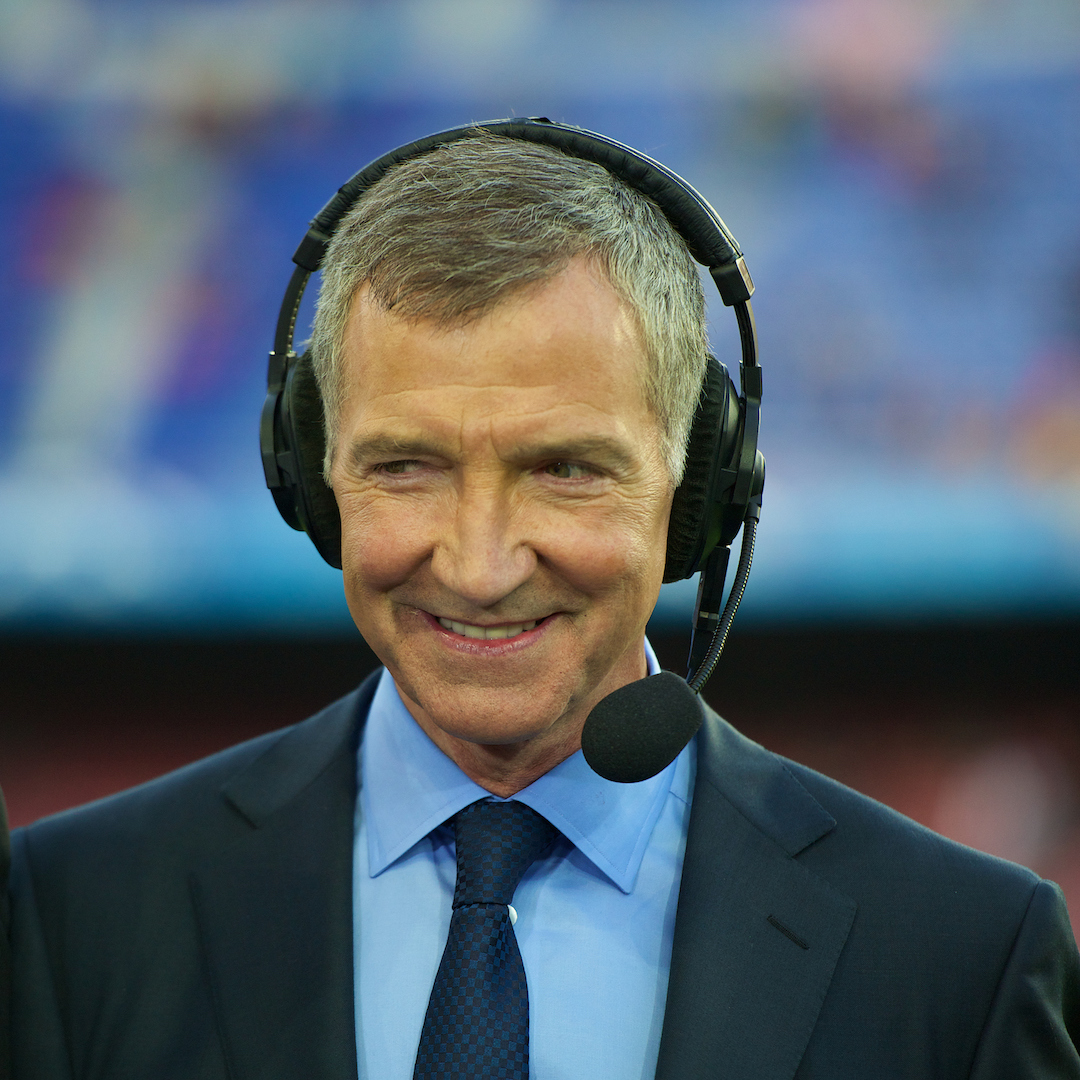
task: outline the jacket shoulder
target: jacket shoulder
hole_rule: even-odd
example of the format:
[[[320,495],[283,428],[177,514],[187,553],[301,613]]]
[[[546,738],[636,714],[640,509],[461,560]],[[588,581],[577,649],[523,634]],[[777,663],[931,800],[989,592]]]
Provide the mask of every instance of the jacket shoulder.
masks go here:
[[[274,800],[283,791],[294,791],[316,777],[343,748],[354,746],[353,736],[369,695],[366,684],[300,723],[250,739],[130,789],[42,819],[13,832],[16,851],[33,849],[36,861],[54,855],[59,861],[74,858],[80,863],[104,845],[116,851],[194,847],[226,823],[252,816],[249,806]]]
[[[953,889],[972,894],[991,888],[999,903],[1008,901],[1022,912],[1041,879],[1030,869],[953,841],[880,802],[802,764],[777,756],[784,769],[838,822],[835,831],[821,842],[821,851],[807,850],[805,858],[808,865],[834,863],[841,874],[840,865],[857,857],[859,870],[850,874],[852,885],[881,879],[887,889],[903,886],[918,888],[924,881],[939,897],[946,890]]]
[[[884,896],[896,889],[917,889],[922,881],[940,897],[943,882],[976,890],[990,883],[1012,895],[1015,902],[1025,907],[1040,879],[1030,870],[952,841],[872,798],[805,765],[780,756],[750,740],[709,709],[699,756],[699,771],[752,823],[805,865],[818,871],[856,899],[879,886]]]
[[[699,749],[698,784],[709,783],[728,805],[724,822],[754,836],[754,845],[778,863],[795,863],[808,879],[851,904],[852,921],[806,1052],[806,1075],[833,1074],[839,1061],[850,1063],[845,1076],[979,1075],[988,1077],[1051,1075],[1016,1063],[1034,1046],[1059,1068],[1052,1075],[1074,1076],[1079,1063],[1072,1042],[1080,982],[1080,963],[1061,891],[1026,868],[958,844],[837,781],[762,748],[714,716],[707,719]],[[1001,1061],[984,1072],[971,1070],[977,1051],[982,1062]],[[810,916],[796,905],[790,913],[796,927]],[[792,895],[773,896],[773,904],[793,904]]]
[[[737,736],[762,775],[778,774],[774,790],[793,789],[812,803],[827,824],[813,840],[791,855],[806,870],[855,903],[856,915],[838,972],[873,972],[898,1000],[943,994],[942,978],[948,970],[979,973],[983,993],[989,994],[1001,975],[1017,936],[1032,910],[1044,902],[1054,909],[1052,936],[1076,953],[1066,940],[1068,920],[1060,890],[1029,869],[948,839],[872,798],[799,763],[786,759]],[[839,979],[832,996],[841,997],[841,987],[861,984]]]

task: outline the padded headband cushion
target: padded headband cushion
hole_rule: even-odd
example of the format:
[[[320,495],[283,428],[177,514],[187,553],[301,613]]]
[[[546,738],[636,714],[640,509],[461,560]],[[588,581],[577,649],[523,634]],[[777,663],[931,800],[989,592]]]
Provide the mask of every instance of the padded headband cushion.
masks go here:
[[[632,187],[653,199],[678,231],[697,261],[712,268],[732,265],[742,255],[736,241],[710,204],[679,176],[660,163],[623,144],[599,134],[535,117],[486,122],[437,133],[393,150],[365,167],[346,182],[313,220],[311,229],[293,259],[296,263],[314,273],[319,268],[329,240],[341,220],[363,192],[383,178],[394,165],[460,139],[473,136],[481,129],[506,137],[517,138],[553,147],[577,158],[597,163]]]
[[[709,267],[732,263],[740,254],[734,239],[706,201],[683,180],[665,166],[625,145],[598,134],[576,130],[571,127],[535,121],[516,124],[505,121],[490,127],[500,135],[520,138],[558,148],[574,157],[595,162],[636,190],[650,197],[657,203],[687,244],[696,260]]]
[[[705,383],[701,393],[688,440],[683,478],[674,495],[669,522],[664,583],[691,577],[699,568],[698,564],[707,538],[710,496],[715,482],[715,472],[722,466],[717,457],[724,451],[720,441],[730,439],[730,432],[724,431],[732,395],[738,395],[724,366],[710,356]]]

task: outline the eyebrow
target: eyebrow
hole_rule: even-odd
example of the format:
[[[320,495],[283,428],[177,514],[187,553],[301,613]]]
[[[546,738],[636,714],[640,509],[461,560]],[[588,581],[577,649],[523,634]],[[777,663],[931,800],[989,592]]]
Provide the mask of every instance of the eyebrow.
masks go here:
[[[347,450],[347,465],[355,469],[372,460],[407,459],[439,453],[437,449],[431,442],[421,439],[403,438],[391,435],[375,435],[370,437],[357,440],[350,444]]]
[[[511,458],[516,461],[562,460],[590,460],[617,470],[632,470],[636,463],[634,455],[616,440],[606,436],[597,435],[550,441],[526,440],[515,446]],[[380,434],[356,440],[347,448],[347,465],[355,469],[373,461],[410,459],[428,456],[443,456],[444,452],[435,441],[422,438],[401,437],[387,434]]]
[[[606,436],[597,435],[547,442],[535,440],[522,442],[515,448],[514,457],[523,460],[592,460],[616,469],[628,470],[633,468],[636,462],[634,455],[618,441]]]

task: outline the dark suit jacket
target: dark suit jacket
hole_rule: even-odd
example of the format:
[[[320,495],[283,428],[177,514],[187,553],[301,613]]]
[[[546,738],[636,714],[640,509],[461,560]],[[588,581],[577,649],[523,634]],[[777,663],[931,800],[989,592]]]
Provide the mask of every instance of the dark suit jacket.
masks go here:
[[[0,791],[0,1080],[6,1080],[10,1077],[9,1024],[10,980],[10,956],[8,930],[7,878],[10,860],[10,842],[6,807],[2,791]]]
[[[735,1080],[1080,1077],[1080,966],[1059,891],[1027,871],[953,844],[834,782],[764,751],[710,713],[701,736],[658,1071],[660,1080]],[[373,688],[372,682],[300,725],[254,740],[132,791],[15,831],[12,879],[16,1080],[276,1080],[349,1080],[356,1076],[352,979],[351,866],[357,737]]]

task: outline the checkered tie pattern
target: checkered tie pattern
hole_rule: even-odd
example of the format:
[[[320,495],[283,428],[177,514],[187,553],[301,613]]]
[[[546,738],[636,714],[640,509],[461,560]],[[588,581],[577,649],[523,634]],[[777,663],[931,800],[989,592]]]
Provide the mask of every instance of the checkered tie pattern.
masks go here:
[[[523,803],[482,800],[469,805],[451,819],[456,840],[457,877],[448,939],[429,999],[414,1070],[414,1080],[529,1080],[529,1007],[525,973],[507,908],[524,873],[553,840],[557,831],[540,815]]]

